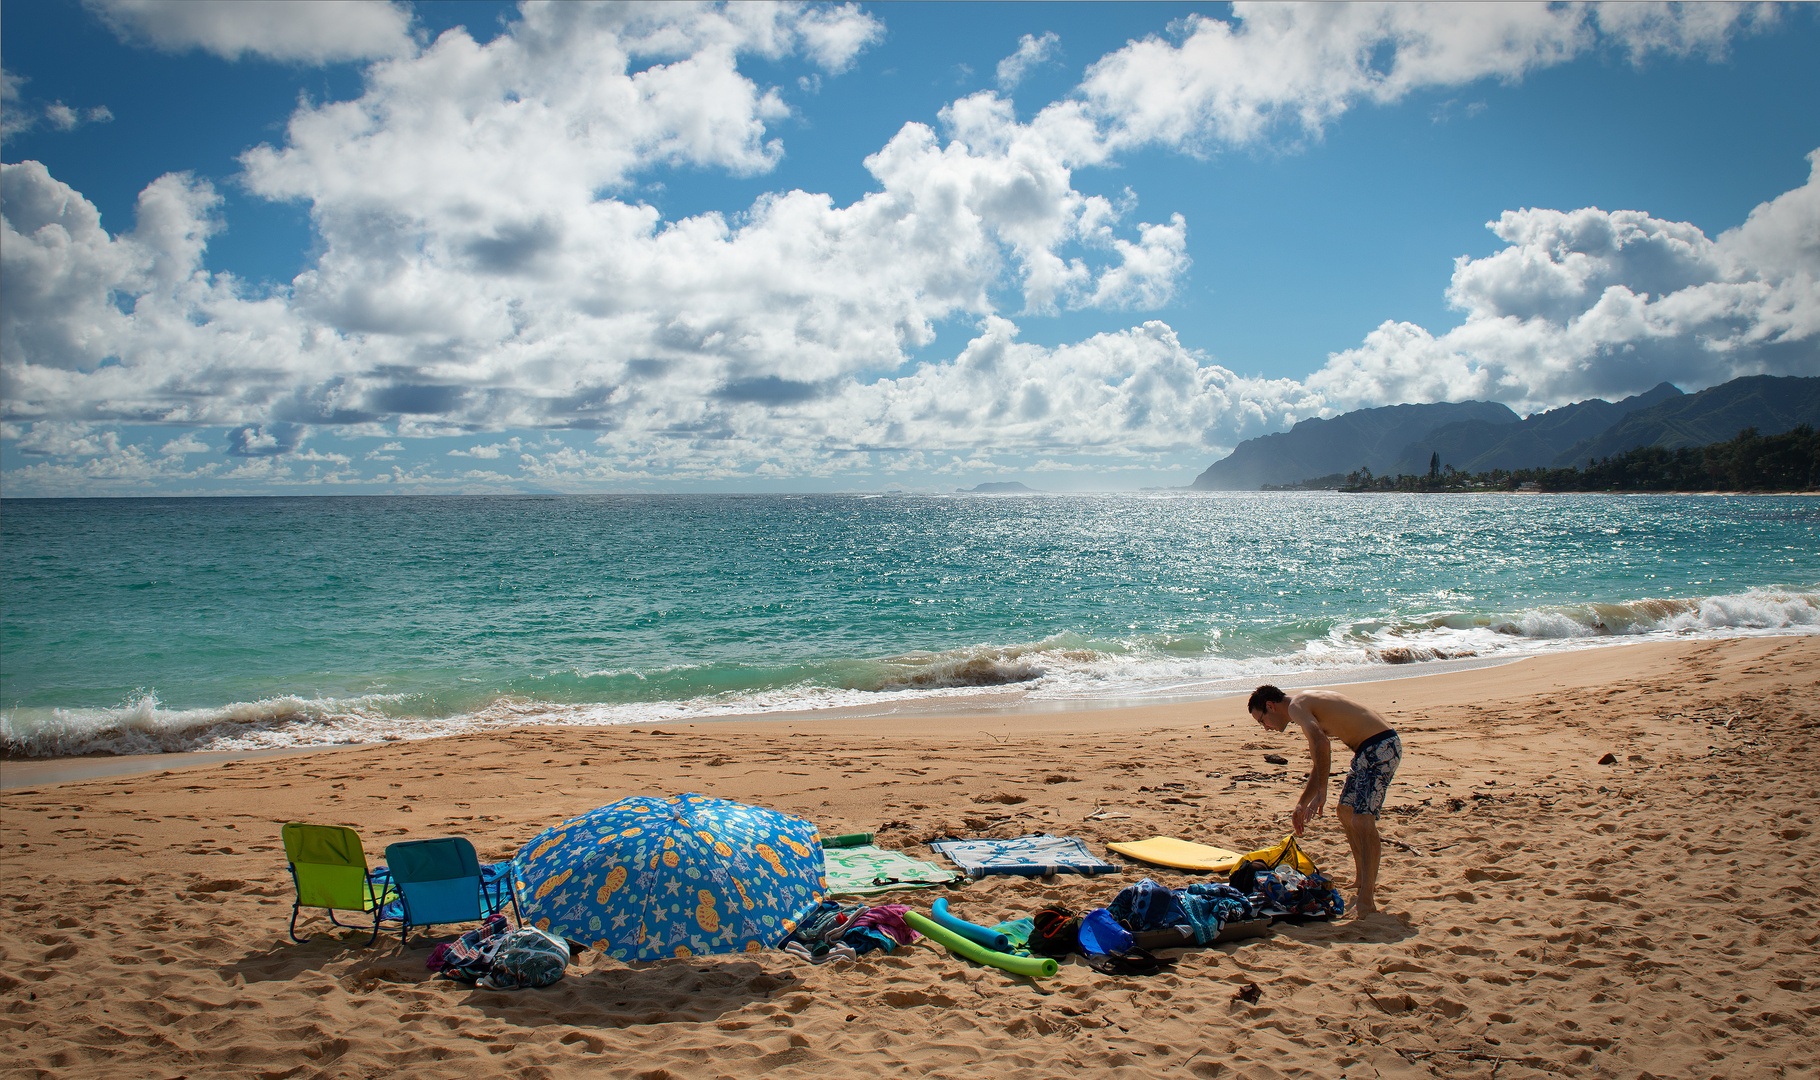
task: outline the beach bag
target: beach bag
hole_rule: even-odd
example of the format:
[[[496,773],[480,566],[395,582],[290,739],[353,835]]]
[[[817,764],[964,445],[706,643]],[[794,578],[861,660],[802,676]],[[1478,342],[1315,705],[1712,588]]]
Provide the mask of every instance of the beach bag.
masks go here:
[[[1079,950],[1080,946],[1079,930],[1082,920],[1065,907],[1054,906],[1040,910],[1032,917],[1033,929],[1027,944],[1032,955],[1054,957],[1065,957]]]
[[[456,941],[437,945],[426,958],[426,968],[450,977],[472,981],[487,971],[494,951],[508,931],[509,923],[505,915],[496,914],[489,917],[481,927],[462,934]]]
[[[1262,899],[1264,906],[1276,910],[1275,918],[1311,919],[1331,919],[1344,913],[1344,900],[1301,848],[1293,835],[1289,835],[1276,845],[1249,855],[1232,874],[1230,884],[1239,891]]]
[[[1229,886],[1242,893],[1248,894],[1256,892],[1258,887],[1257,880],[1259,874],[1269,874],[1271,870],[1270,866],[1262,860],[1246,860],[1234,869],[1228,880]]]
[[[566,940],[535,927],[522,926],[504,936],[494,953],[489,969],[477,982],[484,989],[509,990],[547,986],[561,979],[571,958],[571,950]]]
[[[1243,893],[1256,892],[1258,875],[1271,873],[1280,866],[1289,865],[1303,875],[1319,874],[1318,868],[1300,847],[1295,836],[1290,834],[1277,844],[1251,853],[1244,858],[1230,875],[1228,883]]]

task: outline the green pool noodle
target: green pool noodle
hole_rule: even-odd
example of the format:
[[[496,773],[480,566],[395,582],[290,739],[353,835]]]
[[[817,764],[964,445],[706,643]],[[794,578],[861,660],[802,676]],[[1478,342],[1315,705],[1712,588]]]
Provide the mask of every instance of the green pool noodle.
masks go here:
[[[820,845],[824,848],[839,848],[852,847],[869,844],[874,840],[874,834],[869,832],[863,832],[823,838]]]
[[[910,911],[905,914],[905,920],[913,929],[957,954],[979,963],[998,968],[1012,974],[1035,978],[1052,976],[1058,971],[1058,963],[1052,958],[1022,957],[987,949],[978,944],[950,931],[917,912]]]

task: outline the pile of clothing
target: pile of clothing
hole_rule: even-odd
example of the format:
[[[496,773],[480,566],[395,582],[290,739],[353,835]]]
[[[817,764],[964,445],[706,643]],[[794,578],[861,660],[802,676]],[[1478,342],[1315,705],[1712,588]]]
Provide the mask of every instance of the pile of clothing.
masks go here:
[[[913,944],[919,936],[907,923],[904,916],[908,909],[905,905],[845,905],[825,899],[803,919],[799,926],[779,943],[783,951],[818,964],[838,959],[851,960],[877,949],[889,953],[901,945]]]
[[[1228,884],[1212,883],[1195,883],[1180,889],[1170,889],[1146,877],[1121,891],[1106,907],[1112,917],[1121,925],[1134,932],[1175,929],[1199,946],[1212,945],[1227,923],[1250,921],[1260,916],[1256,900]]]
[[[562,938],[532,926],[511,927],[504,914],[494,914],[476,929],[463,934],[456,941],[438,945],[425,960],[428,968],[446,977],[475,984],[486,989],[507,990],[548,986],[561,979],[572,956],[568,943]]]
[[[1196,883],[1173,889],[1147,878],[1121,890],[1106,906],[1077,917],[1065,908],[1052,906],[1037,912],[1027,933],[1030,953],[1059,957],[1079,952],[1095,970],[1122,975],[1148,975],[1167,970],[1171,961],[1158,959],[1139,946],[1134,936],[1172,930],[1180,941],[1166,940],[1160,944],[1207,946],[1216,943],[1228,925],[1258,921],[1327,919],[1343,912],[1343,902],[1329,880],[1318,872],[1305,875],[1287,863],[1273,868],[1261,862],[1248,864],[1228,882]]]

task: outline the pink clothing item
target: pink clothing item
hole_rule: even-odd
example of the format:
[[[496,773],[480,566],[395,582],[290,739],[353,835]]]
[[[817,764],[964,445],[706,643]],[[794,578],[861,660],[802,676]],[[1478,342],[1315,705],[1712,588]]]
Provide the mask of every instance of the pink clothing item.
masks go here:
[[[909,908],[905,905],[892,904],[870,907],[849,921],[848,928],[852,929],[864,926],[873,927],[903,945],[913,944],[920,935],[909,926],[904,917]]]

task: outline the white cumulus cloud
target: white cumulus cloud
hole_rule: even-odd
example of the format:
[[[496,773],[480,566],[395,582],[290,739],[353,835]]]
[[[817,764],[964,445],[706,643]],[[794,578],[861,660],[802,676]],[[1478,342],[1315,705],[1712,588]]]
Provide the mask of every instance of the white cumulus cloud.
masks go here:
[[[82,0],[87,7],[124,42],[148,45],[169,53],[200,49],[231,61],[251,56],[280,61],[318,64],[409,55],[416,47],[410,32],[412,17],[407,6],[380,0],[188,0]]]
[[[1098,126],[1095,144],[1075,147],[1082,160],[1150,142],[1200,152],[1257,142],[1271,135],[1315,135],[1358,104],[1390,104],[1418,90],[1458,86],[1489,78],[1511,82],[1604,45],[1637,62],[1652,54],[1722,56],[1731,36],[1776,20],[1772,5],[1718,4],[1371,3],[1281,4],[1239,1],[1228,20],[1190,15],[1174,41],[1155,36],[1133,43],[1093,64],[1075,100],[1051,107],[1066,113],[1082,112]]]
[[[1483,259],[1458,259],[1447,296],[1466,315],[1462,325],[1437,336],[1414,324],[1388,322],[1371,333],[1360,347],[1337,354],[1307,382],[1336,405],[1491,398],[1525,410],[1596,396],[1612,398],[1643,390],[1665,379],[1692,390],[1749,374],[1820,375],[1820,150],[1813,152],[1808,183],[1757,207],[1740,226],[1711,239],[1692,224],[1660,220],[1640,211],[1526,209],[1506,212],[1487,226],[1509,246]]]
[[[76,107],[67,105],[60,100],[44,103],[27,98],[22,89],[29,78],[0,70],[0,138],[9,138],[36,128],[41,122],[60,131],[71,131],[88,124],[111,122],[115,117],[106,105]]]
[[[374,65],[360,99],[297,108],[282,143],[246,153],[244,182],[258,195],[307,203],[323,253],[284,293],[257,299],[203,263],[219,200],[208,183],[172,174],[145,189],[133,233],[108,236],[91,204],[34,161],[6,167],[6,267],[10,282],[1,329],[12,417],[212,424],[380,425],[396,436],[574,425],[654,433],[712,424],[721,406],[770,406],[826,396],[856,373],[896,370],[944,319],[1014,308],[1153,307],[1168,299],[1188,265],[1185,221],[1123,222],[1125,207],[1079,193],[1047,141],[1014,119],[1009,103],[983,93],[943,112],[947,135],[910,123],[865,162],[878,186],[849,206],[801,190],[764,195],[736,220],[714,213],[665,223],[652,207],[617,196],[638,173],[675,164],[763,172],[782,150],[765,132],[784,106],[738,71],[739,57],[810,49],[831,65],[851,55],[825,43],[834,21],[863,18],[850,7],[529,5],[508,32],[483,47],[457,29],[415,56]]]
[[[860,9],[857,4],[849,3],[837,6],[820,6],[803,9],[797,18],[795,29],[803,44],[803,51],[820,66],[832,73],[844,72],[865,48],[883,39],[884,25]]]
[[[1039,37],[1029,34],[1022,35],[1017,51],[998,62],[996,69],[996,79],[998,87],[1007,91],[1014,89],[1030,71],[1050,61],[1058,50],[1059,36],[1053,32],[1046,32]]]

